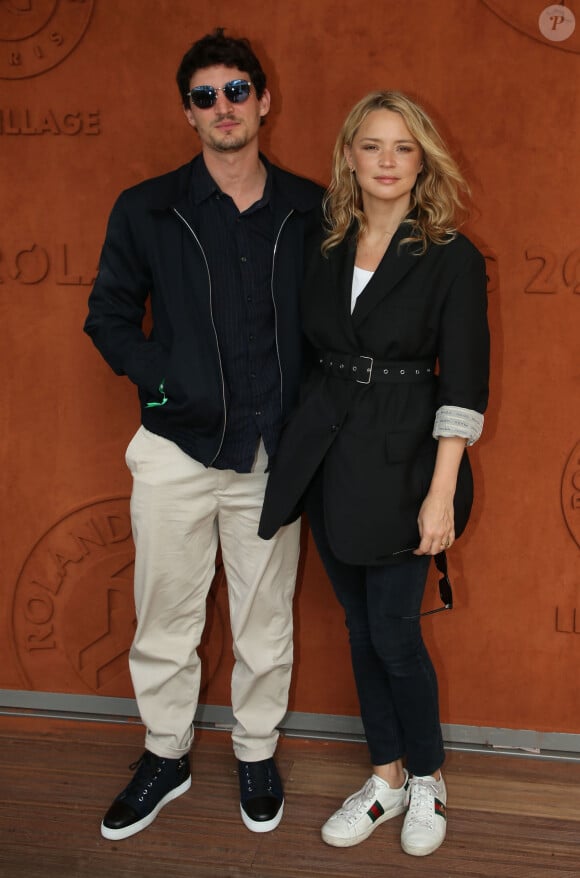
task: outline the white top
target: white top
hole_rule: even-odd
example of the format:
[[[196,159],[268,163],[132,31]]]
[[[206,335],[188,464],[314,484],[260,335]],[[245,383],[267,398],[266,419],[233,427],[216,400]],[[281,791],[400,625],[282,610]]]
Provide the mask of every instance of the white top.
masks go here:
[[[353,312],[356,302],[356,300],[370,280],[374,273],[374,272],[360,268],[355,265],[353,276],[351,298],[351,313]]]

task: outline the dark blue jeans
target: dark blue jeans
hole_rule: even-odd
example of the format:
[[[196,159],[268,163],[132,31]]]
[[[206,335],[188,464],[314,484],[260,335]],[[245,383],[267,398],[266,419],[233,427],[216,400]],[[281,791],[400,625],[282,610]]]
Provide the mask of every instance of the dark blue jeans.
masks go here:
[[[345,611],[354,674],[360,705],[362,721],[373,765],[383,765],[405,757],[410,774],[429,775],[436,771],[445,760],[439,715],[437,679],[432,663],[423,641],[419,619],[408,621],[399,617],[417,615],[420,611],[431,556],[414,556],[393,565],[371,566],[348,565],[338,560],[328,545],[318,478],[308,494],[306,508],[311,528],[319,553],[338,599]]]

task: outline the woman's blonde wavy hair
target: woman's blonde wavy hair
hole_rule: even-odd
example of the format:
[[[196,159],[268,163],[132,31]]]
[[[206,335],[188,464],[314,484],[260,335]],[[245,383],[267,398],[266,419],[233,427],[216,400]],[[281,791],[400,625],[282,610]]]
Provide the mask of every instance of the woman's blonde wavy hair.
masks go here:
[[[360,127],[368,115],[375,110],[386,109],[400,114],[422,150],[423,166],[411,194],[411,216],[403,221],[409,225],[409,234],[401,243],[419,243],[417,254],[424,253],[430,241],[436,244],[448,244],[457,234],[458,220],[464,218],[465,208],[462,196],[469,194],[469,188],[433,123],[423,109],[402,93],[394,91],[378,91],[369,94],[354,106],[345,121],[334,148],[332,180],[324,198],[323,207],[327,228],[327,235],[321,248],[324,254],[343,240],[354,224],[357,239],[367,227],[367,220],[363,211],[361,189],[345,158],[344,147],[351,146]]]

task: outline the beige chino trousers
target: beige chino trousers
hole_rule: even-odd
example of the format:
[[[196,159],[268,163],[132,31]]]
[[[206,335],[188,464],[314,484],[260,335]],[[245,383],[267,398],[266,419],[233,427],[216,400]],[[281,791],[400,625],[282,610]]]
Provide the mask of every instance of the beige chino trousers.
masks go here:
[[[235,661],[231,684],[232,708],[236,722],[232,734],[235,757],[244,761],[255,761],[272,757],[278,738],[277,727],[286,713],[293,658],[293,599],[299,551],[300,521],[281,529],[273,540],[263,541],[257,534],[266,481],[267,456],[261,443],[251,474],[207,468],[181,451],[177,445],[140,427],[128,446],[126,460],[133,477],[131,515],[135,548],[135,596],[137,627],[129,658],[132,680],[141,717],[146,728],[146,748],[160,757],[177,758],[189,751],[193,738],[193,720],[198,702],[201,668],[197,651],[204,629],[207,597],[215,572],[215,561],[219,537],[227,582],[230,618]]]

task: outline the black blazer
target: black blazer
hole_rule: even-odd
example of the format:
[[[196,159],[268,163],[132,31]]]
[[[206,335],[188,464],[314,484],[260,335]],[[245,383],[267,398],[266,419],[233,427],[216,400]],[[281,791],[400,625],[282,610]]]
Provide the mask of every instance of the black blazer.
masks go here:
[[[488,396],[489,349],[485,261],[477,249],[462,234],[446,245],[430,245],[424,255],[413,255],[417,245],[400,244],[408,227],[400,226],[377,270],[357,300],[352,316],[350,307],[355,251],[354,241],[345,241],[324,256],[318,251],[311,262],[301,299],[303,328],[314,355],[311,371],[302,387],[299,405],[288,421],[270,474],[259,533],[266,539],[299,514],[304,493],[319,467],[323,464],[324,508],[329,541],[337,557],[347,563],[372,564],[396,560],[419,545],[417,514],[431,482],[437,446],[432,434],[436,410],[444,404],[485,412]],[[358,383],[341,379],[335,365],[328,374],[318,363],[318,351],[362,355],[397,364],[397,370],[410,363],[436,364],[436,371],[390,383]],[[455,500],[456,532],[459,536],[467,523],[474,493],[467,453],[461,463]]]

